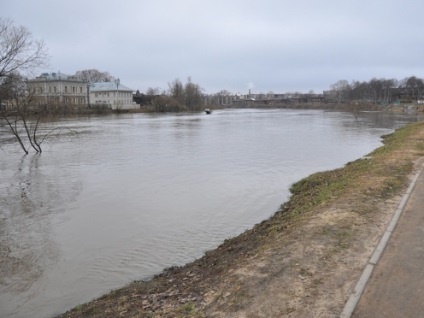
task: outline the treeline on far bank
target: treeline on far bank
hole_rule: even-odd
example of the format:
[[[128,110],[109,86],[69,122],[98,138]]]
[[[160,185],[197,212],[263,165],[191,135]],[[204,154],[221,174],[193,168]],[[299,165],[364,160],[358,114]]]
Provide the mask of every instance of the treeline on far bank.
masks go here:
[[[204,105],[204,101],[202,89],[198,84],[192,82],[191,77],[188,77],[187,81],[184,85],[179,79],[176,79],[170,83],[168,83],[168,91],[162,91],[158,88],[149,88],[144,95],[138,91],[133,98],[136,103],[145,111],[152,112],[169,112],[192,111],[198,111],[202,109]]]
[[[424,99],[424,80],[415,76],[411,76],[401,80],[380,78],[373,78],[368,81],[355,81],[339,80],[321,93],[316,93],[312,91],[305,93],[296,92],[278,93],[271,92],[263,93],[234,94],[226,90],[222,90],[214,94],[203,94],[200,85],[193,83],[190,77],[185,85],[177,79],[168,84],[168,90],[150,88],[144,93],[137,92],[134,96],[134,101],[140,105],[141,110],[155,112],[197,111],[203,108],[231,107],[240,108],[251,107],[288,108],[343,108],[343,105],[353,104],[372,109],[381,105],[408,103],[422,103]]]
[[[350,101],[362,101],[375,104],[406,103],[414,103],[424,99],[424,80],[415,76],[410,76],[401,80],[380,78],[374,78],[368,81],[353,81],[350,83],[346,80],[340,80],[331,86],[329,91],[324,91],[324,96],[326,95],[328,100],[335,102]]]

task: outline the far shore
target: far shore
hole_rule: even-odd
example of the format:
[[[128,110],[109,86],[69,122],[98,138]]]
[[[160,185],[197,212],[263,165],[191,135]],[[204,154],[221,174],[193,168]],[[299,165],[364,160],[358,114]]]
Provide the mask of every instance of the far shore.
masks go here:
[[[187,111],[159,112],[151,110],[148,106],[141,106],[131,109],[122,109],[114,110],[110,108],[91,106],[82,106],[74,107],[70,105],[49,110],[43,117],[46,118],[82,116],[119,114],[144,113],[154,113],[156,114],[165,113],[204,112],[205,109],[215,110],[228,108],[237,109],[257,108],[270,109],[308,109],[327,110],[346,111],[356,113],[363,111],[383,111],[401,113],[406,111],[411,112],[424,113],[424,104],[409,103],[382,105],[363,102],[354,103],[353,101],[349,103],[306,103],[278,104],[272,105],[259,103],[246,105],[242,107],[239,105],[208,105],[195,111]]]

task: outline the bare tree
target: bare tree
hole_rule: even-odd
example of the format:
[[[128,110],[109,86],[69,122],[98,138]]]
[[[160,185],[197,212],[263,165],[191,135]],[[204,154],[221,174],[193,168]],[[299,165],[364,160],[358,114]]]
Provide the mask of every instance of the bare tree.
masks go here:
[[[111,82],[115,80],[115,78],[107,72],[102,72],[96,69],[89,69],[85,70],[77,71],[75,75],[77,78],[83,81],[92,83],[97,82]]]
[[[387,104],[392,101],[394,97],[393,94],[394,91],[398,84],[396,79],[382,79],[382,86],[383,91],[382,96],[382,102],[386,104]]]
[[[420,99],[422,95],[424,90],[424,84],[423,80],[414,76],[411,76],[411,77],[404,79],[404,86],[409,97],[414,100]]]
[[[184,89],[185,97],[185,105],[191,110],[199,110],[202,103],[202,95],[201,91],[202,91],[199,85],[192,83],[191,78],[192,77],[189,77]]]
[[[35,95],[36,87],[26,85],[26,82],[18,75],[10,75],[0,87],[0,96],[7,98],[9,106],[9,110],[3,110],[0,114],[5,123],[5,126],[8,130],[16,139],[23,151],[27,154],[29,153],[29,148],[33,148],[38,153],[42,153],[41,144],[44,140],[39,140],[37,133],[43,113],[46,111],[46,105],[39,107],[34,106],[36,103],[36,99]],[[29,119],[30,112],[33,116]]]
[[[373,104],[374,103],[377,103],[381,101],[382,100],[383,90],[383,81],[380,79],[374,78],[370,80],[369,85],[370,90]]]
[[[35,96],[36,87],[32,87],[28,86],[24,76],[32,74],[37,68],[46,66],[48,58],[44,42],[33,39],[31,34],[27,28],[23,26],[15,26],[11,20],[0,18],[0,117],[2,120],[0,127],[5,128],[14,136],[25,153],[28,154],[29,149],[33,148],[37,153],[41,153],[41,145],[43,139],[40,140],[37,134],[46,105],[37,107],[37,102]],[[1,107],[7,103],[8,109]]]
[[[31,32],[24,26],[15,26],[11,19],[5,19],[0,17],[0,77],[8,77],[18,73],[21,74],[28,74],[40,67],[46,66],[48,58],[47,50],[43,41],[39,40],[33,39]]]
[[[225,90],[222,90],[215,94],[217,96],[229,96],[233,95],[230,91],[223,89]]]
[[[182,83],[179,79],[175,79],[173,82],[169,83],[168,84],[169,88],[169,92],[171,96],[172,97],[179,102],[179,103],[184,104],[184,88]]]
[[[331,85],[331,89],[334,95],[334,99],[338,102],[340,103],[341,102],[348,96],[350,90],[350,86],[347,80],[340,80],[335,83],[336,84]]]
[[[233,94],[230,91],[226,90],[222,90],[211,96],[212,95],[210,95],[206,97],[209,104],[216,105],[220,105],[229,104],[231,103]]]
[[[155,88],[153,88],[151,87],[147,89],[146,94],[146,95],[153,96],[160,95],[161,93],[161,89],[157,87]]]

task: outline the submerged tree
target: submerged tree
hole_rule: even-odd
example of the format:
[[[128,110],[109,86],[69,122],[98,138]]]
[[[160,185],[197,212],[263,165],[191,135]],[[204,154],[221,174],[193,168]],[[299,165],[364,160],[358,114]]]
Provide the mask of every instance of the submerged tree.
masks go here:
[[[34,86],[30,86],[18,75],[13,76],[9,76],[0,87],[0,96],[7,98],[8,104],[8,109],[2,110],[1,113],[1,118],[5,121],[5,126],[11,134],[15,137],[25,154],[29,154],[29,149],[32,148],[38,153],[42,152],[41,144],[44,140],[45,136],[39,139],[38,132],[43,115],[45,114],[47,105],[40,105],[36,106],[37,100],[35,93],[37,88]]]
[[[25,153],[28,154],[30,148],[33,148],[37,153],[41,153],[41,144],[43,140],[39,139],[37,133],[39,129],[42,117],[44,115],[47,105],[42,106],[38,104],[35,93],[38,88],[34,85],[28,85],[25,76],[32,74],[38,68],[46,65],[48,59],[46,47],[43,41],[35,40],[27,28],[23,26],[15,26],[11,20],[0,18],[0,117],[2,121],[0,126],[14,136]]]

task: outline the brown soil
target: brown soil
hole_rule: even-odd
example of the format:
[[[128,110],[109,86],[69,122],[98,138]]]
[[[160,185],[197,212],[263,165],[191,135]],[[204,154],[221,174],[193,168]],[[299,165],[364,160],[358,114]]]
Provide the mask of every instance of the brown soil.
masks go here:
[[[293,194],[289,202],[285,203],[274,216],[235,238],[227,240],[216,249],[208,252],[201,258],[185,266],[166,269],[163,273],[146,282],[135,282],[89,303],[79,306],[59,317],[338,317],[370,256],[386,227],[414,173],[418,161],[424,154],[424,124],[419,123],[408,126],[385,138],[385,145],[372,153],[366,158],[355,161],[340,169],[315,174],[296,183],[291,190]]]

